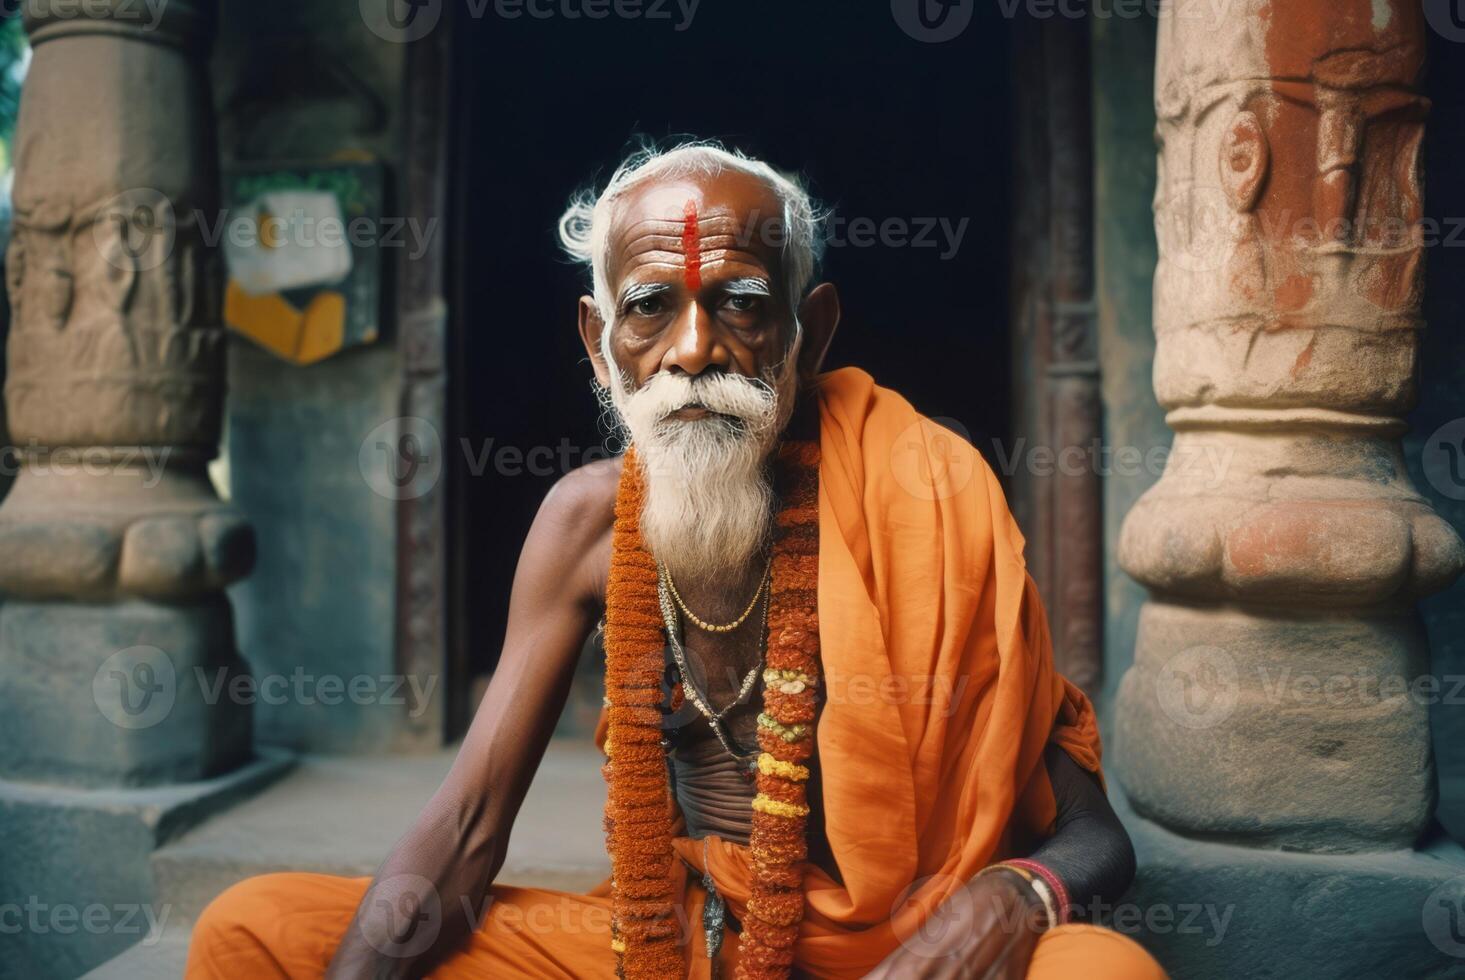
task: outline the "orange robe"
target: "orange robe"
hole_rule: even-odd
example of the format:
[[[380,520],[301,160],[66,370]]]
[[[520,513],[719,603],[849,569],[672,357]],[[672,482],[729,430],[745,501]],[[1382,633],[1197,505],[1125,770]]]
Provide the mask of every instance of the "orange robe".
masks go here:
[[[798,967],[815,977],[862,977],[980,870],[995,861],[1027,853],[1052,830],[1056,807],[1042,757],[1049,740],[1058,742],[1078,764],[1098,773],[1100,746],[1094,715],[1086,697],[1054,671],[1044,611],[1022,557],[1023,542],[993,473],[974,449],[853,368],[820,377],[820,537],[818,601],[825,701],[816,732],[826,834],[843,883],[811,865],[805,878],[806,914],[796,946]],[[187,976],[312,977],[322,972],[368,886],[368,880],[274,874],[237,885],[210,905],[195,929]],[[611,977],[608,895],[583,896],[495,886],[487,915],[465,949],[443,965],[437,976]],[[1113,932],[1075,924],[1048,932],[1038,944],[1028,977],[1164,977],[1163,972],[1137,944]],[[734,917],[743,915],[751,884],[748,850],[728,841],[676,839],[677,851],[694,870],[683,889],[690,976],[707,976],[700,922],[703,853]],[[735,961],[737,941],[730,936],[721,953],[724,977]]]

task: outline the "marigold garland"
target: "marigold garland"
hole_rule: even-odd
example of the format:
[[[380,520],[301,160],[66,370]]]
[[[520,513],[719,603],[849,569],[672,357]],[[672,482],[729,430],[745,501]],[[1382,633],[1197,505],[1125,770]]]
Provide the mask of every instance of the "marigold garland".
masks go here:
[[[608,718],[606,778],[609,784],[606,825],[613,884],[613,941],[620,975],[631,980],[684,976],[685,965],[677,939],[674,906],[671,804],[660,717],[664,641],[657,598],[655,561],[644,548],[639,528],[645,488],[632,451],[627,453],[617,494],[610,574],[607,587],[605,641]],[[820,673],[817,604],[819,446],[813,442],[792,442],[781,447],[778,463],[784,506],[777,516],[772,554],[766,667],[762,678],[764,705],[758,720],[759,755],[750,839],[752,890],[742,925],[738,977],[783,979],[792,971],[794,942],[804,913],[803,870],[807,854],[807,784]]]
[[[788,977],[793,963],[793,947],[804,912],[803,869],[807,854],[807,763],[814,751],[813,728],[820,671],[817,606],[818,520],[818,445],[813,442],[786,443],[779,457],[784,506],[777,517],[773,554],[763,711],[758,718],[758,740],[761,750],[749,846],[753,868],[751,896],[743,920],[738,975],[745,978]]]
[[[656,594],[657,568],[641,541],[640,522],[644,491],[638,464],[628,451],[616,499],[611,561],[607,586],[604,643],[606,652],[607,760],[603,770],[609,784],[605,823],[612,873],[612,948],[616,950],[621,975],[630,980],[655,980],[684,975],[684,962],[678,940],[674,903],[671,805],[665,757],[661,746],[660,709],[664,643]]]

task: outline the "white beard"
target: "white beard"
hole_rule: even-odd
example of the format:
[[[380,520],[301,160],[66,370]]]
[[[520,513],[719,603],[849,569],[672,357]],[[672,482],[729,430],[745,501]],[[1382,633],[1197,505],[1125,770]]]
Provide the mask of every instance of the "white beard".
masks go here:
[[[742,573],[768,540],[775,504],[767,461],[791,415],[795,394],[798,340],[779,370],[766,380],[716,372],[693,376],[662,372],[653,376],[634,393],[611,361],[610,402],[636,451],[646,489],[640,529],[645,546],[678,578],[709,584]],[[695,404],[717,414],[690,421],[667,418],[674,412]]]

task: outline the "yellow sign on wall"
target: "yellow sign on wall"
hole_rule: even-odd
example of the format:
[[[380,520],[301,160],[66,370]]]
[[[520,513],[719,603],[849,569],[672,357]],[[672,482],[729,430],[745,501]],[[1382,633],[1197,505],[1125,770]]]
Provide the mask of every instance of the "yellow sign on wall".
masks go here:
[[[379,163],[349,164],[296,168],[273,168],[232,173],[227,180],[230,201],[222,244],[228,270],[224,315],[227,326],[287,361],[303,365],[317,362],[349,346],[373,342],[379,336],[380,271],[382,172]]]

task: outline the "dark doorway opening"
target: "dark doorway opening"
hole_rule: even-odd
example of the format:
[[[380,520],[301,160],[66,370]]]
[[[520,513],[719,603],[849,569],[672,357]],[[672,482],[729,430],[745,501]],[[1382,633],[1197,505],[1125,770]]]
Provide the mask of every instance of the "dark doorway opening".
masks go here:
[[[824,273],[840,287],[845,315],[827,366],[860,365],[928,415],[956,421],[982,449],[1009,435],[1011,385],[1008,332],[1011,160],[1010,26],[997,7],[980,5],[961,35],[938,44],[916,40],[896,23],[889,4],[810,5],[744,0],[736,4],[700,4],[686,30],[677,4],[667,4],[669,19],[567,18],[557,3],[551,17],[503,19],[489,3],[476,18],[459,11],[456,32],[456,160],[452,180],[452,303],[450,488],[451,632],[450,736],[467,724],[471,681],[493,670],[503,637],[510,587],[519,549],[542,497],[564,470],[605,452],[589,385],[591,373],[575,330],[575,302],[586,281],[558,250],[553,228],[572,190],[607,174],[637,136],[714,138],[807,177],[816,196],[835,212]]]

